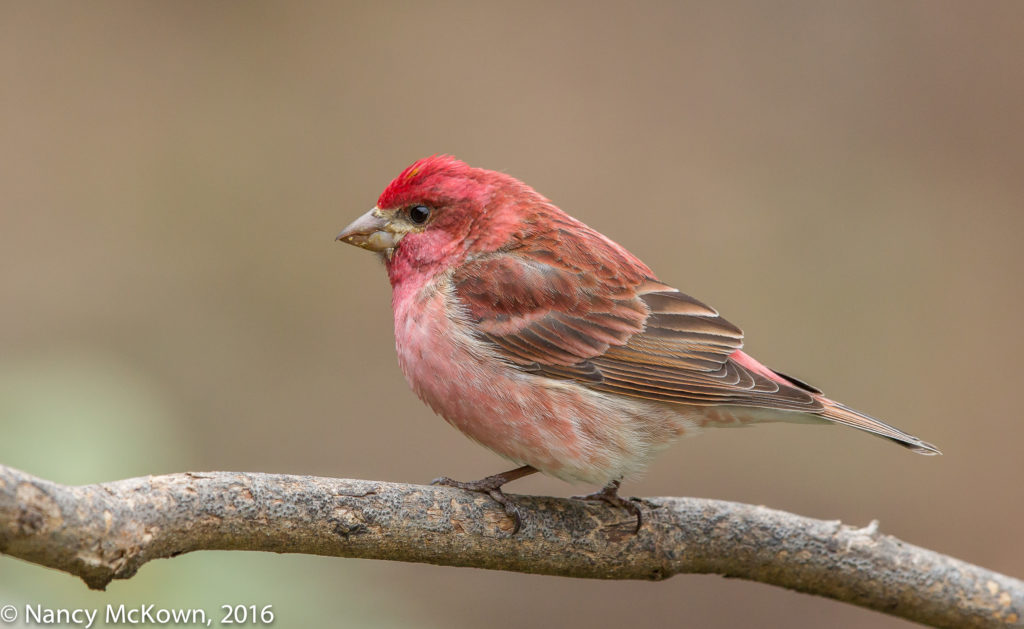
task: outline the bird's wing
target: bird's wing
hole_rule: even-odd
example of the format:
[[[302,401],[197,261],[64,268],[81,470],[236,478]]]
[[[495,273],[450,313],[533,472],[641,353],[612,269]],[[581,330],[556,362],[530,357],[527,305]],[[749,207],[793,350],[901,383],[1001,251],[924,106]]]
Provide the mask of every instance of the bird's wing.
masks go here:
[[[720,316],[715,309],[654,279],[647,268],[608,240],[597,240],[589,244],[599,250],[572,256],[572,264],[548,250],[504,252],[473,260],[458,267],[452,278],[457,298],[480,336],[491,343],[503,357],[522,369],[555,378],[573,379],[598,390],[659,401],[703,405],[729,404],[811,412],[823,409],[811,389],[768,370],[742,353],[743,332]]]

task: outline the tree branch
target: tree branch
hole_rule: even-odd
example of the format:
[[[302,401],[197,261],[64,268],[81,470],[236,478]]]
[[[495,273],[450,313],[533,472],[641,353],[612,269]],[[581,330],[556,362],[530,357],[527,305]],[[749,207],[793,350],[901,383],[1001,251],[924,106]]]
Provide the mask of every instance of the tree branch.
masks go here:
[[[75,487],[55,484],[0,464],[0,552],[81,577],[91,589],[104,589],[111,580],[132,577],[145,562],[197,550],[253,550],[394,560],[588,578],[661,580],[680,573],[713,573],[752,580],[840,600],[937,627],[1024,627],[1024,583],[879,533],[876,523],[861,529],[750,505],[703,499],[661,498],[644,500],[645,523],[639,534],[633,534],[634,516],[612,507],[551,497],[520,497],[528,511],[520,532],[511,537],[512,520],[488,497],[456,489],[369,481],[248,473],[182,473]]]

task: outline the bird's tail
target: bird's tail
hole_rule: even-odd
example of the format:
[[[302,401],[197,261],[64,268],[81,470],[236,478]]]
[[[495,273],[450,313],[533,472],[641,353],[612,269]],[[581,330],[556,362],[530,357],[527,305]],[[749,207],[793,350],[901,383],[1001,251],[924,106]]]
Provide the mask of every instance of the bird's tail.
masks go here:
[[[933,445],[897,429],[865,414],[823,397],[819,397],[825,408],[816,414],[830,421],[862,430],[889,439],[914,452],[925,455],[938,455],[942,452]]]

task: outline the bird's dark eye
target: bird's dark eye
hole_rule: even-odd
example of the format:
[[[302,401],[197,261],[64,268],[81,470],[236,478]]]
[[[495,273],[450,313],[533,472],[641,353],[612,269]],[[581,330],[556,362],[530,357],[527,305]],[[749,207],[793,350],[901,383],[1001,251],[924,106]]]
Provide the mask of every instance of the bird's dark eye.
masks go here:
[[[414,223],[419,224],[424,224],[428,219],[431,213],[431,209],[429,207],[422,205],[417,205],[410,207],[408,211],[410,220]]]

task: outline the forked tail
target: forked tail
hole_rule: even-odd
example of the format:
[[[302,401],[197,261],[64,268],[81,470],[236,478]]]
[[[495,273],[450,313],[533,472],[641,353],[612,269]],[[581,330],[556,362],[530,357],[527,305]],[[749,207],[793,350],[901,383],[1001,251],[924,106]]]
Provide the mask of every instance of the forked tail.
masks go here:
[[[820,397],[819,399],[826,408],[816,414],[833,422],[866,431],[891,440],[912,451],[924,455],[938,455],[942,452],[933,445],[903,432],[872,417],[826,398]]]

